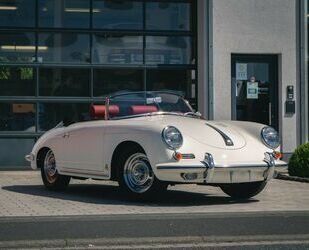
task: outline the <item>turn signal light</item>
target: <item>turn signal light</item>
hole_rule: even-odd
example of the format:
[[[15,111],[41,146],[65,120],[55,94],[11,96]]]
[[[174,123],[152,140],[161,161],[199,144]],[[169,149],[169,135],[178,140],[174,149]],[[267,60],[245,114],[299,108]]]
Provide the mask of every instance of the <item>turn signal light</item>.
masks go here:
[[[284,155],[280,152],[276,151],[274,151],[274,156],[277,160],[282,158],[283,156]]]
[[[177,152],[175,152],[173,156],[175,160],[180,161],[183,157],[181,153]]]

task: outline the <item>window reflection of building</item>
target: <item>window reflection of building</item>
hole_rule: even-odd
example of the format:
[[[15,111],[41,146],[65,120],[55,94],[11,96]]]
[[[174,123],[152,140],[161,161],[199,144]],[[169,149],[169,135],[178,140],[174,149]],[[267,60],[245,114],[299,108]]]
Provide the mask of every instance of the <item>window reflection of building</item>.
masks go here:
[[[125,69],[116,69],[112,70],[108,69],[96,69],[94,73],[94,96],[103,96],[112,93],[120,91],[139,91],[144,90],[143,81],[143,70]]]
[[[17,131],[34,132],[35,130],[35,104],[27,103],[14,103],[10,102],[12,103],[0,103],[0,131]]]
[[[110,64],[143,64],[143,40],[142,36],[135,36],[113,35],[107,35],[103,33],[94,35],[93,39],[94,43],[93,50],[93,59],[95,63]]]
[[[32,67],[4,66],[0,66],[0,84],[1,90],[0,92],[2,96],[35,96],[35,86],[36,76],[35,69]]]
[[[146,4],[146,29],[163,30],[185,30],[189,31],[191,23],[190,20],[190,13],[191,9],[190,3],[182,2],[175,3],[166,1],[157,2],[147,1]]]
[[[46,62],[81,63],[90,63],[90,50],[89,37],[88,35],[72,33],[44,33],[39,35],[39,46],[49,48],[45,50],[40,50],[38,53],[38,61],[41,63]]]
[[[43,1],[39,1],[39,27],[47,27],[70,28],[90,28],[90,23],[89,19],[90,17],[90,1],[80,0],[45,0]]]
[[[61,96],[68,97],[81,96],[79,97],[85,96],[85,97],[90,95],[89,91],[90,89],[89,85],[90,85],[90,69],[68,68],[42,68],[39,75],[41,84],[40,83],[39,95],[44,96]]]
[[[30,32],[10,32],[6,31],[4,32],[0,32],[0,62],[26,63],[30,62],[34,62],[35,58],[35,53],[36,49],[35,42],[35,37],[34,33]],[[46,48],[41,47],[37,47],[38,50],[43,50]]]

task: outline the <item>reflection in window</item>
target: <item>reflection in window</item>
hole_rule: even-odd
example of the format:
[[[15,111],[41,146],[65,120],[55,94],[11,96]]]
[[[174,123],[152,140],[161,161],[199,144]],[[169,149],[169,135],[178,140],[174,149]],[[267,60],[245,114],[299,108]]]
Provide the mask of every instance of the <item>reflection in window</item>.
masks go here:
[[[89,36],[84,34],[70,33],[55,34],[53,33],[44,33],[39,35],[39,46],[46,49],[44,50],[38,50],[38,62],[61,62],[66,63],[64,62],[79,63],[88,63],[90,59],[90,55]]]
[[[111,30],[120,29],[124,30],[139,29],[143,29],[143,13],[142,2],[134,1],[127,1],[123,0],[119,1],[109,0],[94,0],[93,5],[93,27],[101,29],[113,29]]]
[[[35,23],[35,0],[0,0],[0,26],[8,26],[13,27],[11,26],[28,27],[34,27]]]
[[[94,96],[100,96],[107,95],[119,91],[143,91],[143,70],[119,69],[95,69],[94,72]]]
[[[166,69],[160,70],[155,69],[147,71],[147,83],[146,90],[149,91],[170,90],[174,91],[178,91],[186,97],[190,101],[193,106],[195,106],[196,98],[195,94],[196,88],[195,83],[192,83],[191,70],[178,70]]]
[[[4,32],[0,32],[0,62],[35,62],[35,38],[33,33],[24,33]],[[38,47],[38,50],[44,50],[46,47]]]
[[[44,131],[48,130],[54,127],[62,121],[67,125],[76,122],[85,120],[89,120],[89,110],[90,104],[63,103],[39,103],[39,130]]]
[[[179,3],[164,1],[156,2],[146,1],[146,29],[151,30],[179,30],[190,31],[190,3],[180,2]]]
[[[24,157],[26,155],[30,153],[31,151],[35,142],[35,139],[31,138],[24,138],[26,139],[20,138],[1,138],[0,141],[0,170],[2,166],[3,167],[7,167],[12,166],[12,168],[20,167],[21,168],[25,168],[26,165],[29,170],[29,162],[26,161]]]
[[[35,95],[35,83],[36,79],[35,74],[35,69],[30,67],[8,67],[0,66],[0,90],[1,88],[0,95],[3,96],[31,96]]]
[[[90,69],[54,68],[41,68],[39,72],[40,80],[40,95],[43,96],[89,96]]]
[[[143,40],[142,36],[136,36],[114,35],[100,34],[96,34],[93,38],[93,59],[94,63],[111,64],[141,64],[143,61]]]
[[[90,18],[90,1],[82,0],[46,0],[42,1],[39,1],[39,27],[52,27],[73,28],[89,28]]]
[[[191,37],[173,36],[147,36],[146,39],[146,45],[145,58],[146,64],[190,64],[195,62],[192,60],[191,45]]]
[[[21,131],[34,132],[35,130],[35,104],[29,103],[1,103],[0,106],[0,131]]]

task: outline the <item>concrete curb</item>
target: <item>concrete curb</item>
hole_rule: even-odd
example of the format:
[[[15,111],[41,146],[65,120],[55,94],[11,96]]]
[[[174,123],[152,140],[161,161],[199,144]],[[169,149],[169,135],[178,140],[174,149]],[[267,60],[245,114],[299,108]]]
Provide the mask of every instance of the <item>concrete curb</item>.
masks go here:
[[[276,179],[286,180],[290,181],[294,181],[306,183],[309,183],[309,178],[301,177],[294,176],[290,176],[287,174],[277,173]]]
[[[65,239],[43,240],[4,241],[0,242],[0,249],[19,249],[23,248],[32,249],[42,248],[47,249],[61,249],[65,248],[72,249],[129,249],[149,248],[159,246],[176,246],[183,247],[187,244],[198,246],[200,244],[207,243],[204,246],[212,247],[224,244],[231,244],[240,242],[244,244],[262,242],[266,244],[269,242],[274,242],[288,244],[296,241],[299,242],[308,243],[308,234],[302,234],[298,235],[259,235],[251,236],[247,235],[241,236],[199,236],[169,237],[156,237],[134,238],[120,238],[114,239],[110,238],[76,239]]]

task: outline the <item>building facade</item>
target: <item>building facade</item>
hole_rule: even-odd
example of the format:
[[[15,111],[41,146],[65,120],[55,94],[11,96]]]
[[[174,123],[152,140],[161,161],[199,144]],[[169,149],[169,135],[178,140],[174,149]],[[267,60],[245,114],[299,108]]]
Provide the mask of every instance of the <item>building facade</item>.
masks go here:
[[[255,121],[273,126],[279,131],[282,141],[282,150],[287,158],[298,144],[307,141],[308,133],[308,76],[307,1],[300,0],[135,0],[0,0],[0,169],[28,168],[23,156],[30,151],[33,144],[40,135],[68,116],[76,120],[86,120],[90,103],[102,101],[104,96],[117,91],[134,90],[174,90],[182,92],[192,105],[209,119],[240,120]]]

